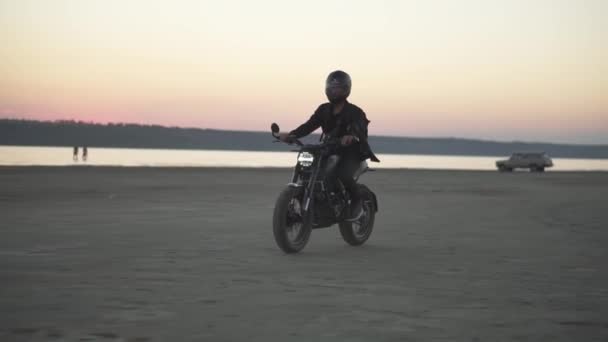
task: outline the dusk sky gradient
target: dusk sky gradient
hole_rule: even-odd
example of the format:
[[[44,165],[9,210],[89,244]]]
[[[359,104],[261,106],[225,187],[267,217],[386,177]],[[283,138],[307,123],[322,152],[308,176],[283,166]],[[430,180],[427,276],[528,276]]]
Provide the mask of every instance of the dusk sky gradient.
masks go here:
[[[100,122],[128,122],[190,127],[264,131],[275,121],[288,130],[303,122],[324,100],[324,79],[331,70],[342,69],[351,74],[354,83],[350,100],[364,109],[371,121],[369,134],[429,137],[461,137],[508,141],[514,140],[608,144],[608,0],[576,0],[348,1],[311,0],[305,1],[260,0],[256,1],[54,0],[0,0],[0,117],[49,120],[70,119]]]

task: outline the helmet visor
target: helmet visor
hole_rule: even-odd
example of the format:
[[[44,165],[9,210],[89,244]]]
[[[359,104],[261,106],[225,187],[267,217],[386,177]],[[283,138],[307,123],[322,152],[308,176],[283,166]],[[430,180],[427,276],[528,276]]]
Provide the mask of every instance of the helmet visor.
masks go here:
[[[344,101],[348,96],[348,91],[345,87],[339,86],[327,86],[325,92],[328,99],[331,103],[338,103]]]
[[[333,86],[327,86],[326,89],[326,94],[329,96],[346,96],[348,91],[347,91],[346,87],[342,86],[335,86],[331,85]]]

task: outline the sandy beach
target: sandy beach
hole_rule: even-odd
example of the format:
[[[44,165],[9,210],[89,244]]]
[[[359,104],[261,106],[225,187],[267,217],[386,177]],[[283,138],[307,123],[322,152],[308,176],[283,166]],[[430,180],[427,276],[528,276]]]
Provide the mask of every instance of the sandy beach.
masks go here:
[[[276,196],[290,178],[291,169],[265,169],[52,167],[0,167],[0,341],[517,341],[608,341],[608,173],[548,172],[544,174],[452,171],[384,170],[366,174],[361,180],[377,193],[380,208],[372,236],[364,247],[351,247],[343,242],[336,227],[314,231],[307,247],[299,255],[285,255],[276,247],[272,234],[271,219]]]

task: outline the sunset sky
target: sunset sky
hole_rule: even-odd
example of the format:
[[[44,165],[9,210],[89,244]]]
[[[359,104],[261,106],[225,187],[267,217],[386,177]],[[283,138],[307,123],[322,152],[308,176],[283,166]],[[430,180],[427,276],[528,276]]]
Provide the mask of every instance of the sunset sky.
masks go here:
[[[0,118],[71,119],[99,122],[130,122],[193,127],[264,131],[276,120],[284,129],[291,129],[308,118],[324,98],[324,79],[331,70],[343,69],[354,79],[350,101],[363,108],[371,121],[369,134],[432,137],[464,137],[507,141],[516,140],[608,144],[608,0],[506,0],[344,1],[316,0],[299,1],[273,0],[239,1],[69,0],[0,0]]]

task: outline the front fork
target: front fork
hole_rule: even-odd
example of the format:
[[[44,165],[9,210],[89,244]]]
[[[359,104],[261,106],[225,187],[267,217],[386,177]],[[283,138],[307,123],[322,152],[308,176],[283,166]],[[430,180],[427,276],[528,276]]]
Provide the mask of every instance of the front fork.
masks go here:
[[[323,167],[322,162],[324,160],[324,156],[322,155],[314,161],[313,171],[309,179],[306,187],[304,193],[302,200],[302,217],[305,224],[307,223],[312,224],[313,213],[314,203],[314,191],[321,168]],[[301,172],[301,166],[297,163],[292,177],[292,181],[291,185],[296,186],[300,172]]]
[[[318,163],[313,169],[313,171],[306,187],[303,199],[304,203],[304,212],[307,216],[312,212],[314,197],[313,195],[321,164],[320,166],[321,161],[319,160],[315,162],[317,162]]]
[[[309,225],[312,226],[313,217],[314,199],[314,191],[321,167],[322,159],[324,158],[319,158],[313,163],[317,163],[313,167],[313,171],[308,181],[308,183],[305,189],[303,199],[303,210],[302,217],[305,225]],[[294,171],[294,183],[295,183],[299,169],[300,165],[298,165],[295,173]]]

